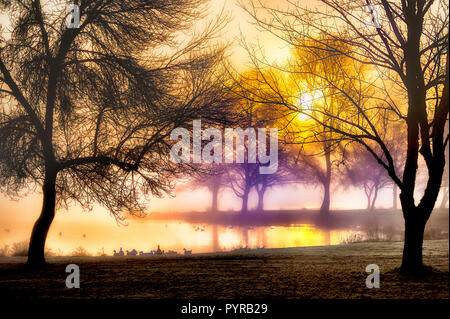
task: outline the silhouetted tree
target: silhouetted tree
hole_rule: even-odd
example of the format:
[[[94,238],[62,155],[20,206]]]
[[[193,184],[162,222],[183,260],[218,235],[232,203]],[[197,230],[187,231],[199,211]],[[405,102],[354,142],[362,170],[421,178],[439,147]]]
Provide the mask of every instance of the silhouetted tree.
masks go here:
[[[312,116],[313,119],[340,137],[361,144],[387,172],[400,189],[400,198],[405,224],[405,238],[401,270],[415,272],[423,270],[422,253],[424,228],[434,208],[440,189],[445,163],[445,149],[448,142],[448,132],[444,129],[448,123],[449,104],[448,69],[448,2],[433,0],[390,1],[346,0],[319,0],[320,10],[297,3],[285,10],[275,9],[256,1],[247,10],[259,27],[274,34],[296,48],[313,53],[320,52],[320,63],[339,62],[336,56],[345,56],[351,60],[354,68],[361,72],[351,73],[343,71],[347,65],[341,64],[338,76],[307,69],[308,65],[298,65],[297,72],[321,79],[339,98],[344,111],[326,110],[328,121],[322,116]],[[397,143],[405,144],[407,149],[402,171],[398,172],[391,151],[380,133],[387,126],[383,124],[404,125],[406,134],[397,136]],[[415,194],[419,157],[424,160],[428,174],[425,189],[416,205]],[[291,101],[285,100],[284,106],[294,111],[299,109]],[[367,9],[373,4],[371,17]],[[284,71],[293,72],[290,65]],[[262,9],[267,15],[261,16]]]
[[[253,65],[253,71],[244,73],[236,80],[241,90],[246,90],[247,94],[241,93],[242,97],[252,103],[263,105],[271,105],[271,113],[268,117],[281,131],[283,142],[292,146],[296,144],[297,158],[302,160],[297,161],[298,169],[308,171],[308,184],[320,185],[323,190],[323,197],[320,209],[321,219],[325,221],[330,212],[331,196],[331,189],[338,176],[334,176],[336,157],[334,153],[339,144],[339,140],[333,132],[316,121],[310,119],[310,116],[321,117],[322,121],[332,121],[332,117],[326,114],[331,111],[339,111],[339,99],[335,93],[323,85],[320,78],[308,76],[308,72],[297,70],[296,65],[306,65],[308,70],[330,75],[338,76],[339,63],[332,63],[322,64],[319,56],[321,52],[309,52],[300,48],[293,50],[292,59],[296,62],[289,65],[288,77],[286,74],[286,67],[277,65],[271,66],[257,53],[261,51],[246,45],[244,47],[250,55]],[[294,106],[296,110],[284,107],[288,104]],[[335,56],[337,60],[349,59],[343,57]],[[320,112],[315,111],[318,106],[324,109]],[[306,182],[303,178],[298,182]]]
[[[171,190],[171,180],[186,167],[172,163],[169,159],[171,142],[168,138],[172,129],[181,126],[188,127],[192,120],[198,118],[207,123],[220,119],[227,103],[215,67],[222,59],[223,50],[213,41],[225,20],[221,17],[187,42],[179,39],[179,31],[190,29],[205,11],[205,0],[127,0],[119,1],[103,0],[77,1],[80,11],[80,23],[78,28],[67,28],[65,8],[51,1],[44,4],[40,0],[1,1],[1,12],[9,17],[11,34],[0,33],[0,186],[3,192],[15,195],[28,186],[41,185],[43,194],[42,211],[33,228],[29,247],[28,264],[33,266],[45,263],[44,254],[45,240],[57,207],[66,207],[75,201],[88,208],[94,203],[102,204],[120,221],[125,210],[135,214],[142,212],[145,206],[145,194],[159,196]]]
[[[219,199],[219,194],[221,189],[224,185],[225,179],[224,175],[225,173],[225,168],[222,164],[215,163],[214,164],[202,165],[203,166],[201,170],[197,170],[194,175],[191,174],[187,187],[183,188],[183,190],[186,188],[192,189],[203,188],[207,188],[211,193],[211,200],[210,211],[214,214],[218,213]]]
[[[375,207],[375,203],[377,199],[380,190],[387,187],[393,187],[393,208],[397,209],[397,185],[392,181],[384,167],[382,167],[370,153],[365,151],[363,146],[357,143],[353,143],[348,147],[343,148],[341,167],[344,178],[341,182],[343,183],[350,182],[353,186],[362,187],[367,197],[367,209],[372,211]],[[395,128],[394,135],[387,126],[383,129],[379,128],[380,134],[382,134],[383,139],[388,146],[394,162],[397,172],[401,172],[404,159],[405,146],[396,142],[397,136],[401,133],[404,128],[400,125]],[[382,153],[378,148],[376,153]],[[389,122],[384,122],[381,124],[386,124]]]
[[[356,147],[351,150],[351,153],[347,150],[343,167],[344,167],[344,173],[352,185],[362,188],[367,198],[367,210],[372,211],[374,210],[379,191],[392,183],[385,169],[378,164],[372,155],[359,147]]]
[[[243,162],[245,163],[238,163],[227,165],[226,185],[233,190],[234,194],[242,200],[241,211],[242,216],[248,214],[248,206],[249,196],[251,191],[256,184],[259,173],[259,164],[254,163]]]
[[[260,174],[258,171],[255,177],[256,179],[254,185],[258,198],[257,206],[256,208],[257,212],[264,212],[264,198],[267,190],[277,186],[281,186],[293,183],[298,182],[294,177],[292,173],[292,168],[288,166],[288,159],[286,158],[287,154],[283,153],[280,147],[278,154],[278,169],[276,173],[272,174]]]
[[[277,128],[278,109],[272,103],[262,103],[254,98],[269,91],[259,84],[263,84],[259,75],[255,70],[251,70],[241,73],[237,72],[228,64],[229,85],[229,89],[238,99],[234,109],[235,113],[239,115],[239,119],[236,121],[235,126],[245,128],[254,129],[255,133],[259,128]],[[288,171],[286,167],[287,159],[286,155],[278,142],[278,166],[277,171],[272,174],[261,174],[259,169],[266,164],[260,163],[258,159],[253,163],[248,163],[248,138],[244,145],[245,158],[244,163],[238,163],[226,166],[226,181],[225,185],[233,190],[236,196],[242,199],[242,204],[241,213],[245,215],[248,211],[248,202],[250,193],[254,188],[258,196],[258,201],[257,210],[262,212],[265,192],[269,188],[277,185],[281,185],[288,182],[287,175]],[[255,146],[259,149],[259,134],[255,138]],[[270,143],[266,142],[266,154],[271,152],[270,147]]]

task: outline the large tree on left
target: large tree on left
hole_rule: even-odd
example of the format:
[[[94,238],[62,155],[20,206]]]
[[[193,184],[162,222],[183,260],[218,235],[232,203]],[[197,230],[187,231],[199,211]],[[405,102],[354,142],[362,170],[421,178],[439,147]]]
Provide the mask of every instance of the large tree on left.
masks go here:
[[[34,266],[45,264],[44,251],[45,241],[57,207],[77,202],[87,208],[96,202],[106,207],[119,220],[124,211],[135,213],[142,211],[145,198],[144,194],[159,195],[171,190],[171,182],[182,167],[173,165],[169,160],[171,142],[169,136],[173,127],[186,126],[195,118],[213,122],[220,119],[227,102],[213,69],[222,59],[222,50],[216,44],[212,50],[210,46],[224,19],[209,25],[198,37],[187,40],[179,34],[192,27],[204,11],[205,0],[127,0],[119,1],[105,0],[75,1],[80,10],[80,23],[78,28],[68,28],[66,22],[68,14],[60,1],[18,0],[0,2],[0,12],[8,19],[0,30],[0,184],[2,193],[17,195],[26,187],[37,185],[42,188],[43,198],[42,211],[33,228],[29,245],[28,264]],[[184,43],[181,47],[178,39]]]

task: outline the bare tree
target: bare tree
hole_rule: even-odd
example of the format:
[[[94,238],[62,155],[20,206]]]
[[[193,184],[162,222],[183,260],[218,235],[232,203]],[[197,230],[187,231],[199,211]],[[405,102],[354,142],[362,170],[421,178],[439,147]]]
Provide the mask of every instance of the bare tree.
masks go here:
[[[211,213],[216,214],[219,212],[218,205],[219,207],[219,194],[222,187],[224,186],[225,182],[226,167],[221,164],[215,163],[210,165],[203,164],[201,169],[197,169],[194,174],[190,174],[188,183],[187,187],[182,188],[181,191],[185,189],[190,189],[207,188],[211,193],[211,204],[210,209]]]
[[[343,178],[340,183],[345,183],[349,182],[355,186],[362,187],[367,198],[367,209],[373,212],[378,194],[381,189],[388,187],[393,187],[393,208],[397,209],[397,185],[392,181],[384,167],[378,164],[377,160],[361,145],[357,143],[352,143],[351,145],[341,149],[342,153],[342,159],[340,163]],[[393,127],[379,128],[380,134],[382,134],[384,142],[388,145],[397,172],[401,172],[404,159],[404,153],[405,149],[404,145],[397,143],[396,139],[401,133],[403,129],[401,125],[395,127],[394,134],[390,132]],[[375,147],[377,154],[382,154],[379,148]],[[383,121],[379,123],[384,125],[389,122]]]
[[[279,143],[278,156],[278,168],[276,173],[270,174],[261,174],[258,169],[257,173],[253,177],[257,180],[253,183],[257,194],[258,200],[256,210],[258,212],[264,212],[264,200],[266,191],[273,187],[280,186],[297,183],[301,181],[296,173],[297,168],[291,156],[286,147]]]
[[[401,271],[423,271],[422,252],[424,228],[433,210],[441,185],[445,162],[445,149],[448,142],[448,133],[444,132],[448,121],[449,106],[448,95],[448,1],[422,0],[375,1],[367,0],[320,0],[318,6],[312,8],[297,2],[285,10],[266,6],[259,1],[253,1],[247,11],[261,29],[271,32],[294,47],[305,51],[325,53],[319,55],[322,62],[330,59],[335,63],[340,61],[335,56],[344,56],[350,59],[355,69],[360,72],[348,73],[342,63],[338,78],[308,69],[308,65],[297,65],[296,71],[321,79],[340,99],[340,103],[345,106],[344,112],[331,112],[325,109],[317,109],[333,121],[323,121],[324,117],[312,116],[314,120],[342,138],[361,144],[387,172],[400,189],[400,198],[405,224],[405,238]],[[397,142],[405,144],[407,148],[402,172],[397,172],[391,151],[380,133],[381,122],[405,125],[406,134],[397,137]],[[417,204],[414,197],[419,157],[423,157],[428,173],[428,178],[425,189]],[[294,111],[297,107],[285,99],[285,106]],[[291,72],[293,68],[289,67],[284,69]],[[368,8],[373,9],[371,17]]]
[[[256,130],[260,128],[277,127],[277,120],[280,116],[278,108],[274,107],[274,103],[265,103],[258,97],[271,91],[259,84],[263,83],[257,70],[250,70],[240,73],[235,71],[231,65],[227,65],[228,79],[227,84],[230,91],[238,100],[235,106],[235,113],[239,115],[239,120],[234,123],[238,126]],[[260,163],[258,159],[253,163],[248,163],[248,138],[244,145],[245,158],[244,163],[237,163],[226,167],[226,185],[233,190],[236,196],[242,199],[242,204],[241,213],[245,215],[248,211],[248,202],[250,193],[254,188],[258,196],[258,200],[257,211],[263,211],[263,207],[264,197],[266,190],[277,185],[281,185],[289,183],[288,157],[285,150],[278,145],[278,156],[277,171],[272,174],[261,174],[260,171],[265,164]],[[257,138],[255,135],[255,146],[266,145],[266,154],[271,151],[268,143],[261,144],[259,138],[259,133]]]
[[[391,184],[391,180],[385,169],[378,164],[372,155],[359,147],[352,149],[350,155],[348,150],[346,151],[346,155],[343,167],[345,176],[348,177],[349,182],[354,186],[362,188],[367,198],[367,210],[372,211],[374,210],[379,191]]]
[[[227,187],[231,188],[236,196],[242,200],[241,211],[242,216],[248,214],[248,207],[249,195],[257,180],[257,176],[259,175],[259,166],[255,163],[248,163],[247,161],[243,163],[239,163],[231,164],[227,166],[226,182]]]
[[[213,122],[221,118],[224,106],[228,103],[213,68],[221,61],[223,51],[211,41],[217,34],[225,19],[221,18],[206,27],[205,31],[183,44],[176,41],[180,31],[190,29],[206,7],[203,0],[144,1],[120,0],[75,1],[81,11],[79,28],[66,28],[66,11],[52,2],[44,4],[37,0],[1,2],[1,11],[9,16],[11,34],[0,34],[0,180],[2,192],[17,196],[23,189],[37,185],[42,186],[43,198],[42,211],[32,230],[27,264],[34,266],[45,263],[44,252],[45,240],[57,207],[66,207],[75,201],[88,208],[95,202],[105,206],[118,221],[122,220],[122,211],[140,214],[146,205],[145,194],[160,196],[172,189],[172,181],[185,167],[171,163],[168,157],[172,141],[168,138],[173,127],[186,126],[195,118]]]
[[[218,205],[219,207],[219,201],[218,203],[219,198],[219,194],[221,187],[223,184],[222,179],[222,175],[224,175],[220,172],[217,173],[212,175],[209,179],[207,185],[210,190],[212,195],[211,208],[211,212],[216,214],[219,210]]]
[[[320,117],[322,122],[329,122],[334,120],[326,113],[335,112],[342,112],[339,95],[330,88],[323,85],[322,78],[309,76],[312,71],[332,77],[336,80],[340,79],[338,72],[343,65],[341,60],[348,61],[347,57],[335,56],[336,61],[321,62],[327,55],[319,51],[313,52],[298,47],[292,50],[294,63],[289,64],[289,66],[271,65],[261,56],[262,49],[252,47],[245,43],[243,45],[250,57],[253,65],[253,70],[234,77],[239,90],[237,94],[250,103],[261,105],[271,105],[270,122],[279,128],[283,137],[283,143],[294,147],[297,151],[297,163],[298,169],[307,171],[298,182],[306,182],[304,177],[308,176],[308,184],[316,184],[321,186],[323,190],[323,197],[320,210],[322,220],[326,220],[329,215],[331,202],[331,190],[339,176],[335,176],[334,172],[337,171],[335,150],[339,148],[342,138],[327,127],[310,117]],[[309,72],[298,70],[297,65],[306,66]],[[317,105],[328,111],[316,112]],[[346,70],[351,69],[345,65]]]

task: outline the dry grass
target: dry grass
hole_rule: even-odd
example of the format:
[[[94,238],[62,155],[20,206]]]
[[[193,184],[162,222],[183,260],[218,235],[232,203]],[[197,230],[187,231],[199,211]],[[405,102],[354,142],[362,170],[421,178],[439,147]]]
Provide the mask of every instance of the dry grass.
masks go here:
[[[71,299],[110,298],[118,299],[199,298],[242,298],[246,297],[269,298],[409,298],[449,298],[449,279],[448,240],[432,240],[424,242],[424,263],[435,268],[433,272],[421,278],[413,278],[401,275],[395,269],[401,262],[402,242],[359,243],[335,246],[247,250],[237,250],[236,252],[167,257],[50,257],[50,266],[39,272],[25,272],[20,263],[24,262],[24,258],[18,257],[0,258],[0,294],[12,298],[67,298]],[[81,281],[81,289],[66,289],[64,284],[66,276],[65,267],[69,262],[80,265]],[[365,285],[365,267],[369,264],[378,264],[381,271],[381,287],[377,289],[368,289]]]

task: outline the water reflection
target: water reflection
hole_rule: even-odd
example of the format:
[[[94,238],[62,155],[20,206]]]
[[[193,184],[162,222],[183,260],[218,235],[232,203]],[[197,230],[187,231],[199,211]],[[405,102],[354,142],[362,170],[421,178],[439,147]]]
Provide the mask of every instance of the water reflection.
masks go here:
[[[119,251],[121,246],[123,250],[148,252],[154,250],[160,245],[162,250],[183,253],[183,247],[195,253],[226,251],[241,248],[279,248],[309,246],[334,245],[364,240],[372,241],[389,240],[403,240],[403,222],[401,214],[378,213],[376,217],[367,214],[349,213],[346,219],[345,213],[340,213],[339,219],[335,218],[335,222],[326,226],[321,223],[315,223],[307,218],[301,222],[288,223],[286,218],[282,219],[284,224],[272,225],[268,222],[263,226],[244,226],[232,218],[230,223],[222,221],[216,224],[199,218],[195,221],[183,219],[174,218],[170,220],[164,219],[130,219],[127,227],[118,226],[115,222],[93,221],[89,220],[77,223],[56,220],[49,233],[46,248],[59,255],[71,255],[77,247],[81,247],[93,255],[113,255],[113,250]],[[448,239],[448,213],[444,214],[434,214],[428,223],[425,232],[425,239]],[[4,245],[11,246],[15,243],[24,243],[24,247],[28,246],[22,232],[0,232],[0,248]]]
[[[140,233],[144,230],[138,228],[145,227],[146,233],[138,243],[136,238],[128,238],[128,243],[123,243],[128,247],[141,246],[144,238],[147,245],[158,245],[167,250],[174,250],[180,252],[185,248],[191,250],[195,253],[199,253],[223,251],[227,251],[240,248],[278,248],[308,246],[333,245],[338,244],[351,233],[356,232],[353,230],[338,230],[322,229],[315,226],[306,224],[283,226],[260,226],[256,227],[248,226],[229,226],[213,224],[193,224],[182,222],[156,222],[158,221],[134,226],[134,236]],[[164,229],[163,233],[156,231],[159,229]]]
[[[83,233],[87,236],[81,237],[80,232],[70,225],[57,225],[49,235],[47,246],[56,252],[60,251],[67,255],[71,253],[77,246],[81,246],[94,255],[98,252],[103,250],[107,255],[112,255],[114,250],[118,251],[121,246],[125,250],[133,250],[146,252],[157,249],[158,245],[165,251],[172,250],[183,254],[183,247],[195,253],[226,251],[241,248],[278,248],[308,246],[331,245],[339,244],[351,234],[358,233],[358,229],[335,230],[322,228],[309,224],[295,224],[284,226],[244,226],[201,223],[193,223],[182,221],[135,221],[131,220],[127,227],[117,227],[117,225],[87,224],[83,226]]]
[[[155,249],[159,245],[166,251],[171,250],[183,253],[184,247],[194,253],[201,253],[225,251],[242,248],[279,248],[313,246],[334,245],[360,240],[378,241],[383,240],[402,240],[403,229],[391,221],[384,225],[375,222],[367,223],[357,223],[350,225],[338,227],[332,226],[320,226],[309,223],[292,224],[283,226],[276,225],[268,226],[247,226],[201,223],[194,223],[183,221],[169,221],[154,220],[142,222],[132,222],[124,231],[125,238],[118,237],[114,240],[115,246],[110,246],[110,251],[121,246],[125,249],[133,249],[145,251]],[[435,225],[431,222],[428,230],[433,230]],[[442,234],[448,238],[448,227]],[[111,240],[107,244],[112,245]]]
[[[313,225],[292,225],[288,226],[251,227],[224,228],[219,226],[212,226],[219,228],[219,246],[211,248],[213,251],[222,250],[228,250],[242,247],[255,248],[279,248],[309,246],[332,245],[338,244],[351,233],[355,231],[345,230],[336,230],[322,229],[318,228]]]

